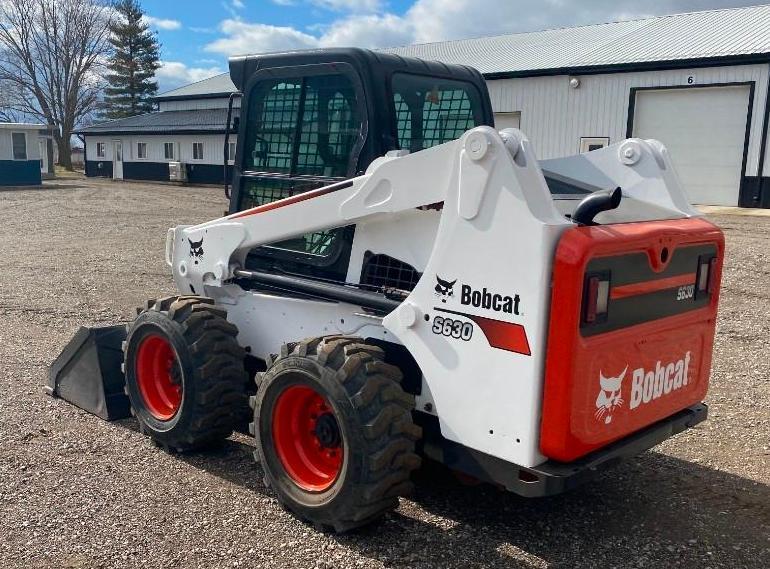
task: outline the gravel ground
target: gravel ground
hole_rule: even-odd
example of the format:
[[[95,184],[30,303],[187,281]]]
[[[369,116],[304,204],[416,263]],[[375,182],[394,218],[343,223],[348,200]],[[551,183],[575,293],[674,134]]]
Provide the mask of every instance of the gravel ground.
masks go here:
[[[530,501],[488,486],[462,487],[442,471],[422,472],[416,495],[379,524],[345,537],[320,534],[283,511],[263,484],[259,467],[252,462],[250,439],[237,435],[218,451],[179,457],[164,454],[138,433],[132,420],[110,424],[40,392],[48,366],[80,324],[125,322],[146,298],[175,292],[161,253],[168,226],[205,220],[219,215],[226,206],[220,190],[96,181],[62,181],[39,190],[0,192],[0,230],[4,267],[0,279],[0,568],[171,567],[750,567],[770,567],[770,359],[766,348],[770,330],[770,217],[712,216],[727,234],[728,251],[710,399],[711,419],[568,495]]]

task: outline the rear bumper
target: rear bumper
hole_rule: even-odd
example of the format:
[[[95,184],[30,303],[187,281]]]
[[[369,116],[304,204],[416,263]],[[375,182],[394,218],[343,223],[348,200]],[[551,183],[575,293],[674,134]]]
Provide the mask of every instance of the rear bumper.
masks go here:
[[[443,463],[450,468],[459,470],[484,481],[501,485],[511,492],[527,497],[541,497],[558,494],[576,487],[625,459],[640,454],[674,435],[690,428],[706,419],[708,408],[706,404],[701,403],[690,407],[572,462],[564,463],[550,460],[533,468],[520,467],[500,459],[443,439],[438,448],[428,430],[423,451],[428,457]]]

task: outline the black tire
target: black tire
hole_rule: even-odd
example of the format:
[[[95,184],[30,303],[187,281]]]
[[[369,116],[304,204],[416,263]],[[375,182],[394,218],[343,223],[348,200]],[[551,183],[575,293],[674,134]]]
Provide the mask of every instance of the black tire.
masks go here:
[[[127,327],[128,333],[123,346],[126,389],[134,415],[138,420],[141,431],[166,450],[182,452],[206,447],[226,439],[249,411],[245,389],[247,377],[244,365],[245,352],[236,341],[237,328],[226,319],[226,311],[215,306],[213,300],[196,296],[175,296],[147,302],[145,308],[137,310],[137,318]],[[161,337],[173,348],[173,378],[181,387],[181,394],[175,415],[167,418],[159,416],[141,393],[137,372],[137,358],[140,346],[148,337]]]
[[[411,473],[421,462],[415,451],[415,443],[421,436],[421,429],[413,423],[414,396],[404,392],[400,385],[402,374],[397,367],[384,363],[382,348],[366,344],[359,338],[335,336],[311,339],[284,346],[281,354],[264,374],[257,374],[258,392],[250,401],[254,410],[254,422],[249,428],[256,435],[257,449],[255,456],[264,468],[265,484],[273,488],[283,506],[319,529],[344,532],[371,522],[397,506],[399,498],[412,491]],[[312,492],[303,489],[286,470],[276,450],[276,442],[271,429],[278,397],[292,386],[309,386],[328,401],[339,427],[339,446],[344,449],[344,458],[336,479],[328,489]]]

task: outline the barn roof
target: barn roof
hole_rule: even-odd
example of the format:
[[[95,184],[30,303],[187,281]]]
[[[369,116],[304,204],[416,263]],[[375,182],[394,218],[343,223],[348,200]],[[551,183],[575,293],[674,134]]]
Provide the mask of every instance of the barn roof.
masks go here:
[[[412,45],[385,49],[384,51],[401,55],[469,65],[478,69],[489,78],[500,76],[517,76],[609,70],[619,67],[658,68],[664,62],[680,67],[690,63],[705,64],[730,62],[767,61],[770,54],[770,5],[695,12],[627,21],[469,39]]]
[[[227,97],[236,90],[234,85],[230,79],[229,73],[223,73],[218,75],[159,94],[155,99],[157,101],[163,101],[179,99],[198,98]]]
[[[78,129],[75,134],[85,134],[92,135],[105,134],[130,133],[134,132],[146,134],[213,134],[225,132],[225,124],[227,120],[227,108],[215,108],[213,109],[200,109],[192,110],[155,112],[121,119],[113,120]],[[234,107],[232,116],[238,116],[240,110]]]

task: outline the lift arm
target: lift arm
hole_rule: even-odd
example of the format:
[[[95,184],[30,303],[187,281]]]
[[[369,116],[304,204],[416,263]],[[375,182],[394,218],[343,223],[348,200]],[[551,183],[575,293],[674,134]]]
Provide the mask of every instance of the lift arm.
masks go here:
[[[235,270],[242,268],[249,249],[316,231],[345,226],[373,216],[393,213],[445,201],[450,191],[459,192],[458,214],[469,219],[477,213],[495,163],[500,160],[512,161],[525,139],[521,133],[510,131],[504,138],[490,127],[479,127],[468,132],[460,139],[413,154],[402,156],[387,156],[374,161],[364,175],[240,212],[195,226],[179,226],[169,230],[166,245],[166,261],[172,268],[179,290],[205,294],[205,287],[218,286],[235,276]],[[532,212],[558,223],[565,222],[553,206],[546,184],[539,169],[531,170],[531,179],[527,185],[527,203]]]

